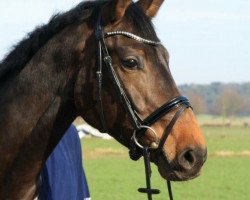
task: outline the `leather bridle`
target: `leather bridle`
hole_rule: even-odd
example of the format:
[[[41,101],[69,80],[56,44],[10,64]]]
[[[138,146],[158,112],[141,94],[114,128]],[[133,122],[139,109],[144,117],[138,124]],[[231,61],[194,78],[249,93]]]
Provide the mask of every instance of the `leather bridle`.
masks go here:
[[[112,81],[117,94],[129,117],[131,124],[133,125],[134,131],[133,137],[131,138],[130,151],[130,157],[134,160],[138,160],[142,156],[144,157],[146,180],[147,187],[138,189],[138,191],[143,193],[147,193],[148,200],[152,200],[152,194],[157,194],[161,192],[156,189],[151,189],[150,176],[151,178],[150,159],[150,152],[155,151],[158,158],[160,157],[163,151],[163,147],[174,125],[178,119],[185,109],[191,107],[188,99],[183,96],[179,96],[166,103],[160,107],[143,120],[137,115],[131,104],[129,99],[126,94],[121,84],[119,79],[116,74],[112,64],[112,60],[109,54],[107,47],[105,43],[105,38],[121,35],[145,44],[153,46],[157,46],[160,45],[160,42],[149,40],[136,35],[125,31],[103,32],[101,22],[101,15],[99,11],[99,13],[96,24],[95,35],[98,45],[98,59],[97,80],[98,100],[100,120],[102,125],[104,129],[108,132],[103,111],[102,94],[102,74],[103,62],[107,68],[109,76]],[[159,139],[156,133],[150,126],[160,119],[165,115],[169,113],[174,110],[177,110],[169,124],[165,130],[163,135],[161,139]],[[144,135],[147,129],[154,133],[156,140],[152,146],[148,147],[142,146],[139,142],[140,138]],[[173,199],[172,194],[171,188],[170,181],[167,181],[170,199]]]

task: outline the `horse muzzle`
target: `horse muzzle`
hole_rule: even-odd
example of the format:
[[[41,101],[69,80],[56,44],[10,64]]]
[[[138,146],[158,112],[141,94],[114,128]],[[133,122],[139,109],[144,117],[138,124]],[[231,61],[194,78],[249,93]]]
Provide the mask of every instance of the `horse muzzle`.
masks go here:
[[[180,153],[176,155],[174,159],[170,161],[164,152],[161,156],[158,157],[156,164],[158,166],[158,170],[162,177],[167,180],[176,181],[186,181],[195,178],[200,175],[201,169],[207,158],[207,149],[202,149],[198,147],[188,147]]]

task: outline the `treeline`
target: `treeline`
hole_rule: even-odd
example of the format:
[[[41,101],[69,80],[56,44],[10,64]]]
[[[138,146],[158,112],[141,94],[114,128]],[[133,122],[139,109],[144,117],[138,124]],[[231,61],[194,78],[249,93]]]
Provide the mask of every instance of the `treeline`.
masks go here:
[[[229,83],[225,84],[225,83],[216,82],[209,84],[185,84],[179,86],[181,93],[189,98],[194,108],[195,114],[207,114],[227,116],[250,116],[250,82],[244,83]]]

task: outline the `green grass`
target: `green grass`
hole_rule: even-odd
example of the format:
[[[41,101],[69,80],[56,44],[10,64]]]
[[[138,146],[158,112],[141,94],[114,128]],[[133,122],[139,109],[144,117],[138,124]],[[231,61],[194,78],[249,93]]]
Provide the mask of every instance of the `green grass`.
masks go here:
[[[247,157],[223,157],[225,158],[217,157],[210,157],[206,163],[204,167],[202,175],[198,178],[192,181],[182,184],[174,183],[174,192],[177,199],[193,199],[212,200],[210,199],[217,200],[233,200],[237,199],[241,200],[245,199],[249,199],[250,195],[250,190],[249,192],[250,184],[250,177],[249,173],[250,165],[250,159]]]
[[[217,151],[231,151],[238,152],[243,151],[250,150],[250,128],[238,127],[209,127],[210,128],[205,127],[202,129],[205,136],[206,141],[209,153],[213,153]]]
[[[230,123],[231,125],[238,126],[244,126],[244,123],[250,123],[250,117],[248,116],[241,116],[243,117],[235,116],[230,116],[226,117],[211,115],[198,115],[198,120],[200,123],[201,124],[215,124]]]
[[[231,127],[233,128],[203,128],[203,132],[205,136],[208,148],[209,155],[201,176],[192,181],[173,183],[174,200],[192,199],[205,200],[242,200],[250,199],[250,156],[232,154],[246,151],[250,152],[250,128]],[[137,188],[145,185],[144,174],[144,168],[142,160],[135,162],[130,160],[126,148],[122,147],[119,143],[113,140],[105,140],[90,138],[83,139],[84,165],[90,189],[91,195],[93,200],[109,199],[120,200],[145,200],[146,196],[137,192]],[[156,168],[153,165],[152,183],[153,187],[161,189],[162,193],[154,197],[154,200],[167,200],[168,196],[165,182],[160,176]],[[226,152],[229,151],[233,153],[226,156],[220,156],[215,153],[220,152]]]

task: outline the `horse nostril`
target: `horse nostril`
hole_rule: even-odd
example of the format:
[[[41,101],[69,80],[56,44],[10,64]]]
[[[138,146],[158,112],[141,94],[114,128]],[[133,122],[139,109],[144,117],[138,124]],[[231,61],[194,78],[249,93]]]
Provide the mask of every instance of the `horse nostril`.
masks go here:
[[[207,156],[207,149],[195,148],[187,148],[179,155],[178,160],[180,167],[185,170],[190,170],[196,168],[198,169],[199,168],[203,165],[206,160]]]
[[[184,154],[184,158],[187,159],[185,160],[191,164],[194,163],[195,159],[194,154],[192,150],[188,151]]]
[[[197,159],[195,153],[196,152],[192,149],[188,149],[184,151],[183,151],[178,158],[179,165],[184,169],[187,170],[189,170],[193,168],[195,164]]]

